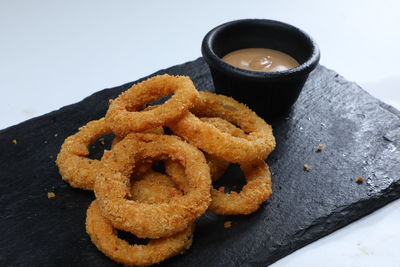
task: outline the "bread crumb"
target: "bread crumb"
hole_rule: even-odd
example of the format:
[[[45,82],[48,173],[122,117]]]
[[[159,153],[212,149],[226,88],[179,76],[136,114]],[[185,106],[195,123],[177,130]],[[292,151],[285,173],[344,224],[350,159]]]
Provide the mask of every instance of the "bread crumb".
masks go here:
[[[358,184],[362,184],[364,180],[364,178],[360,176],[361,177],[357,177],[356,180],[356,181]]]
[[[311,171],[312,168],[310,168],[312,167],[307,164],[304,164],[303,166],[304,170],[309,171]]]
[[[56,133],[55,132],[54,137],[57,137],[58,135],[58,133]]]
[[[321,152],[324,148],[324,146],[320,144],[320,145],[317,146],[316,150],[317,152]]]
[[[44,143],[47,143],[47,140],[45,140]]]
[[[49,199],[57,197],[56,196],[54,192],[49,192],[48,191],[47,196]]]
[[[113,99],[110,99],[108,101],[110,105],[113,101]]]
[[[15,139],[14,138],[11,142],[14,144],[17,144],[17,140]]]
[[[50,155],[49,158],[52,159],[53,157],[54,156]]]
[[[228,221],[224,222],[224,228],[231,228],[232,224],[232,221]]]

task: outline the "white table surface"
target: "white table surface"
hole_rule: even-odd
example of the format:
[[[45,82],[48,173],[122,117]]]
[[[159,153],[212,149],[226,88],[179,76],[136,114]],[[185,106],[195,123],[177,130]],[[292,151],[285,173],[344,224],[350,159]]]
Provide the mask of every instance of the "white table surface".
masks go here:
[[[400,49],[400,5],[398,1],[293,1],[286,0],[274,1],[171,1],[80,1],[38,0],[34,1],[0,0],[0,88],[2,103],[0,107],[0,129],[7,127],[78,101],[103,88],[116,86],[142,77],[164,68],[200,57],[200,46],[203,36],[212,28],[227,21],[244,18],[264,18],[280,20],[298,26],[312,35],[319,45],[322,53],[321,64],[335,70],[348,79],[356,82],[371,94],[400,109]],[[336,232],[299,250],[272,265],[273,267],[324,266],[400,266],[399,244],[400,240],[400,199]]]

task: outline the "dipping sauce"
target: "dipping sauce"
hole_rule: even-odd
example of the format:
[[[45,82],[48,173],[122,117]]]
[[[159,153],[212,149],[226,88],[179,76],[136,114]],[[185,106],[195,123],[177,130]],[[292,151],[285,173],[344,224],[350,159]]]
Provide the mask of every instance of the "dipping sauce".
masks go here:
[[[225,55],[222,59],[223,61],[236,67],[253,71],[268,72],[274,72],[286,70],[299,66],[299,63],[292,57],[287,54],[273,49],[259,48],[247,48],[233,51]]]

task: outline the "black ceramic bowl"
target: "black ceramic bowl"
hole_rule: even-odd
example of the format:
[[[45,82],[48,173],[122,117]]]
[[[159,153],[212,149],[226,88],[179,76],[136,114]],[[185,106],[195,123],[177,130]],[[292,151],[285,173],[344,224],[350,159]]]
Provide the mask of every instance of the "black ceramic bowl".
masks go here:
[[[245,19],[225,23],[211,30],[204,38],[202,44],[202,53],[205,60],[209,65],[213,79],[216,92],[233,97],[237,100],[246,104],[263,118],[270,118],[285,115],[289,112],[291,107],[296,101],[309,74],[318,64],[320,56],[319,48],[310,36],[298,28],[278,21],[259,19]],[[260,72],[247,70],[232,66],[221,59],[227,53],[244,48],[268,48],[278,50],[290,55],[298,61],[300,65],[292,69],[275,72]]]

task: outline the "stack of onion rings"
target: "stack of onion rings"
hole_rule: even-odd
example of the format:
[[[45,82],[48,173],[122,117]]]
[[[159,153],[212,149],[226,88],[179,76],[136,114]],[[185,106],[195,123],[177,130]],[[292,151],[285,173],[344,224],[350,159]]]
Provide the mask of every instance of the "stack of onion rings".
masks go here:
[[[112,225],[106,218],[102,216],[96,200],[89,207],[87,211],[86,230],[95,246],[107,256],[117,262],[130,266],[146,266],[158,263],[164,260],[180,253],[190,247],[192,243],[192,235],[194,230],[193,226],[188,227],[187,229],[175,235],[158,239],[150,240],[147,245],[131,245],[117,236],[115,229]]]
[[[271,175],[265,160],[275,147],[275,140],[270,126],[247,107],[231,98],[207,92],[198,92],[189,78],[182,76],[159,75],[133,86],[112,101],[105,117],[88,123],[75,134],[66,139],[56,160],[62,178],[72,186],[88,190],[94,190],[96,199],[87,210],[86,229],[96,247],[110,258],[125,265],[137,265],[144,266],[160,262],[189,248],[191,244],[195,220],[207,210],[220,214],[248,214],[256,211],[271,194]],[[225,193],[224,188],[212,189],[211,182],[217,180],[224,174],[230,163],[238,163],[245,176],[247,182],[240,192]],[[107,134],[115,134],[110,151],[105,151],[101,160],[88,159],[88,146],[100,137]],[[129,232],[140,238],[150,238],[148,245],[132,245],[117,236],[118,229]],[[152,170],[153,163],[163,161],[167,175]],[[171,98],[162,104],[144,108],[148,103],[172,94]],[[165,126],[171,129],[174,135],[166,135],[163,130]]]
[[[134,266],[145,266],[154,264],[180,253],[191,246],[194,227],[194,223],[181,232],[172,236],[163,238],[150,240],[147,245],[132,245],[117,236],[117,231],[107,219],[102,216],[96,199],[89,207],[87,211],[86,226],[86,230],[96,247],[109,257],[114,260],[125,265]],[[176,188],[169,177],[165,175],[150,171],[131,185],[132,198],[136,201],[149,204],[166,203],[170,201],[171,196],[179,196],[183,193]]]
[[[212,125],[222,132],[230,134],[237,137],[245,137],[245,133],[241,129],[237,127],[225,120],[217,117],[203,117],[199,119]],[[205,157],[210,170],[211,177],[212,181],[216,181],[224,174],[230,163],[223,159],[211,154],[205,153]]]
[[[104,154],[102,159],[103,167],[95,184],[95,194],[103,215],[110,220],[114,227],[130,232],[141,238],[158,238],[173,235],[183,230],[207,209],[211,200],[210,195],[210,187],[211,183],[209,169],[205,161],[204,155],[198,150],[174,136],[147,134],[129,134],[110,151]],[[177,160],[184,165],[186,177],[185,195],[179,198],[173,198],[170,202],[152,206],[142,204],[125,198],[129,191],[129,181],[135,160],[140,160],[145,158],[171,159]]]
[[[212,187],[211,191],[212,200],[208,210],[218,214],[228,215],[249,214],[257,210],[262,203],[272,194],[272,188],[271,175],[267,165],[264,161],[259,160],[240,164],[241,169],[245,175],[247,184],[242,189],[240,193],[235,192],[225,193],[223,186],[217,190]],[[243,138],[246,134],[240,129],[236,127],[232,124],[220,118],[209,118],[200,118],[201,121],[206,122],[212,125],[222,132],[234,136]],[[174,180],[178,184],[184,184],[185,175],[184,171],[178,162],[168,161],[166,164],[166,171]],[[221,171],[225,171],[229,162],[219,158],[212,156],[212,160],[208,159],[208,164],[214,181],[219,180]],[[211,156],[212,155],[206,154],[206,159]],[[211,171],[214,167],[214,173]]]

